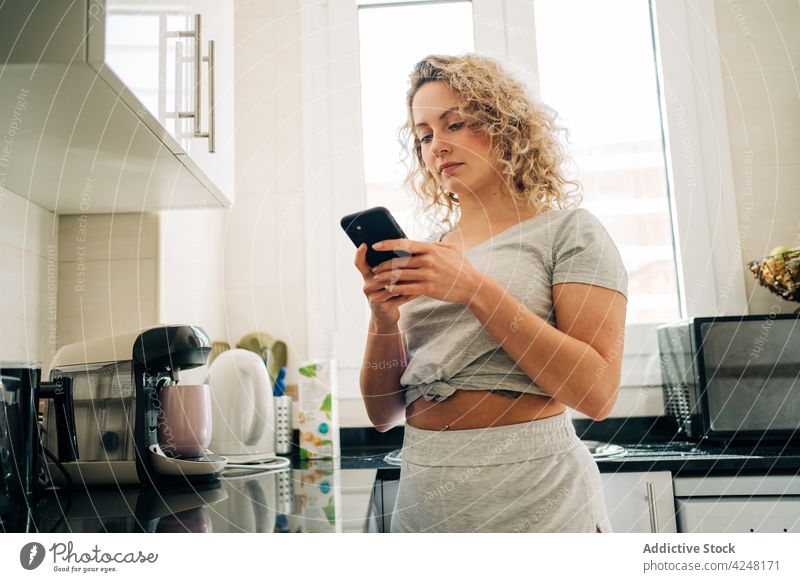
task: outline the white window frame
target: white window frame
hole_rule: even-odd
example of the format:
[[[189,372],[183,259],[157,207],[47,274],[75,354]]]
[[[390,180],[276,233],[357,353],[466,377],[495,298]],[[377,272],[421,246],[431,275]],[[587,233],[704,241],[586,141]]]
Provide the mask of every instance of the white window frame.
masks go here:
[[[307,240],[309,316],[308,321],[308,352],[313,356],[338,359],[340,399],[360,398],[358,380],[366,337],[364,330],[346,326],[347,314],[363,312],[367,322],[368,309],[361,290],[362,283],[353,266],[354,249],[338,227],[341,216],[365,207],[366,197],[363,169],[358,40],[358,9],[355,0],[300,0],[303,79],[304,198]],[[747,307],[725,109],[713,0],[653,0],[657,65],[661,87],[669,82],[669,95],[661,95],[673,230],[676,236],[677,273],[681,283],[680,302],[683,316],[747,313]],[[524,65],[528,81],[538,88],[534,17],[530,0],[472,0],[476,51]],[[656,324],[629,324],[626,329],[622,387],[661,386]],[[709,249],[698,256],[697,249]]]

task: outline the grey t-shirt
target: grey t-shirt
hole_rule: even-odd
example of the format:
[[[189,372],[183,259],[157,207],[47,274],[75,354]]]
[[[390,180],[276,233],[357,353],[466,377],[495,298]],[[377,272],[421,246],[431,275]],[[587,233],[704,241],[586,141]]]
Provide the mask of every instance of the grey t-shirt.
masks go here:
[[[627,298],[628,277],[617,247],[600,221],[585,208],[550,210],[519,223],[476,246],[466,250],[465,255],[473,266],[499,283],[527,308],[555,326],[551,287],[557,283],[578,282],[601,286],[621,292]],[[421,296],[400,307],[399,329],[402,333],[408,363],[400,381],[404,389],[406,406],[422,396],[427,400],[443,401],[457,390],[495,390],[546,395],[501,347],[466,306]]]

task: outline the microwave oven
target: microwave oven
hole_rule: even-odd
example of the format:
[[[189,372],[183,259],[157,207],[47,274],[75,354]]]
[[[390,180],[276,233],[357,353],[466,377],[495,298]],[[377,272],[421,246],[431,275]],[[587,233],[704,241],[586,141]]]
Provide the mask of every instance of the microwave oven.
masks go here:
[[[765,315],[698,317],[659,326],[657,332],[666,415],[677,420],[679,434],[693,441],[783,443],[800,440],[800,314],[770,314]]]

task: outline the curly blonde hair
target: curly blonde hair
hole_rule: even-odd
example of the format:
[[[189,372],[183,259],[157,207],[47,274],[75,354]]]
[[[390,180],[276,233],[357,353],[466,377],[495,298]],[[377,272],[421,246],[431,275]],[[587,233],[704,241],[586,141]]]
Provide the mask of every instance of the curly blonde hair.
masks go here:
[[[556,111],[542,103],[535,103],[527,95],[523,84],[506,72],[496,60],[474,53],[460,56],[431,55],[418,62],[410,76],[410,85],[406,98],[407,120],[400,130],[400,139],[406,152],[407,173],[404,184],[417,198],[420,211],[435,221],[452,226],[459,203],[457,195],[446,191],[426,167],[422,158],[421,143],[414,132],[412,102],[418,90],[428,82],[443,81],[460,99],[459,111],[471,131],[481,132],[488,137],[490,154],[501,169],[506,186],[515,198],[537,213],[555,208],[566,208],[578,205],[582,188],[580,182],[565,178],[565,165],[569,161],[557,137],[560,128],[555,125]]]

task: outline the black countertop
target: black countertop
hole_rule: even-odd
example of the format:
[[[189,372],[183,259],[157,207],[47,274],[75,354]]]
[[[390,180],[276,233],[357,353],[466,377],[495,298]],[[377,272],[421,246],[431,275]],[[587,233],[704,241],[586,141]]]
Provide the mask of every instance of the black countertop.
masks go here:
[[[606,458],[595,457],[601,472],[670,471],[677,474],[699,475],[716,474],[800,474],[800,441],[790,444],[761,443],[745,444],[731,444],[704,442],[699,443],[687,441],[685,437],[678,434],[675,422],[667,417],[644,417],[610,418],[601,422],[584,419],[572,419],[577,433],[581,440],[615,444],[627,449],[625,454]],[[399,475],[399,469],[384,462],[382,453],[402,448],[403,427],[396,427],[385,433],[379,433],[371,428],[357,429],[343,429],[342,434],[342,450],[349,454],[345,461],[349,467],[379,468],[387,478],[394,474]]]
[[[138,487],[100,487],[87,490],[49,491],[42,494],[31,505],[0,522],[0,531],[79,532],[210,532],[358,532],[372,529],[369,520],[374,479],[399,479],[400,467],[385,460],[386,454],[402,447],[402,426],[385,433],[379,433],[371,428],[345,428],[341,430],[342,455],[339,459],[307,461],[291,455],[292,467],[282,472],[225,477],[212,489],[201,491],[193,490],[155,491]],[[800,474],[800,446],[699,444],[677,439],[672,424],[662,417],[639,417],[598,422],[573,420],[581,439],[615,443],[627,449],[622,455],[596,459],[601,472],[670,471],[677,475],[689,475]]]
[[[277,532],[362,532],[366,529],[378,467],[392,467],[383,462],[383,455],[356,455],[334,459],[302,460],[292,455],[290,468],[278,471],[245,472],[236,470],[224,473],[218,482],[201,486],[174,487],[159,490],[140,486],[113,486],[77,487],[42,491],[25,507],[0,519],[0,532],[78,533],[151,532],[210,532],[225,533],[248,532],[258,533]]]
[[[98,487],[45,492],[39,496],[31,510],[7,521],[6,531],[33,531],[43,533],[146,532],[169,533],[230,533],[363,532],[366,528],[377,470],[365,468],[342,468],[343,463],[332,460],[321,460],[277,472],[224,477],[216,484],[204,490],[187,488],[182,490],[158,491],[141,487]]]

